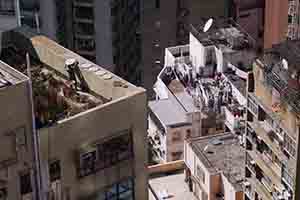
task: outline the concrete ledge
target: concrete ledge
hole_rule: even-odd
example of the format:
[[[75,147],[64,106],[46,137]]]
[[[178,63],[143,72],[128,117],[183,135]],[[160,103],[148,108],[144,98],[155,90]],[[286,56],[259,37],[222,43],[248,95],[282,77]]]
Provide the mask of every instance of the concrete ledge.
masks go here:
[[[149,166],[148,165],[148,169],[149,175],[153,175],[161,173],[173,172],[175,171],[184,169],[184,167],[185,165],[183,160],[179,160],[177,161],[169,162],[164,164],[160,164]]]

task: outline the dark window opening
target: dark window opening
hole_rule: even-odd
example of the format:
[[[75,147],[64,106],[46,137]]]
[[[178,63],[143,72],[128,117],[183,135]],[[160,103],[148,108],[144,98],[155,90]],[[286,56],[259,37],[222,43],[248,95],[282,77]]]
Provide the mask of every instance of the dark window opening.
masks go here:
[[[160,0],[155,0],[155,8],[159,9],[160,7]]]
[[[29,173],[27,173],[20,176],[20,185],[21,195],[24,195],[32,192],[31,178],[31,174]]]
[[[248,13],[247,14],[243,14],[238,17],[242,18],[245,18],[250,16],[252,14]]]
[[[293,19],[293,16],[292,15],[288,15],[288,23],[292,23]]]
[[[79,177],[86,176],[94,173],[99,170],[113,166],[120,162],[133,158],[133,150],[132,133],[126,133],[111,139],[107,141],[97,145],[97,147],[94,151],[81,155],[80,164],[80,172]]]
[[[51,163],[49,167],[50,181],[53,182],[61,178],[61,174],[60,161],[55,161]]]

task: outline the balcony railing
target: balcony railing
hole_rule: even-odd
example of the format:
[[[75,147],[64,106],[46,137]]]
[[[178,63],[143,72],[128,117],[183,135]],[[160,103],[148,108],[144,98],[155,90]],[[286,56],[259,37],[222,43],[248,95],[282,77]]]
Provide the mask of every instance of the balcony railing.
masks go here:
[[[290,87],[289,87],[288,83],[280,78],[280,76],[276,73],[269,70],[272,70],[271,67],[267,66],[265,68],[265,77],[266,83],[270,85],[276,89],[276,90],[281,92],[281,100],[284,102],[288,103],[293,109],[296,114],[300,114],[300,105],[299,100],[300,94],[297,90]]]

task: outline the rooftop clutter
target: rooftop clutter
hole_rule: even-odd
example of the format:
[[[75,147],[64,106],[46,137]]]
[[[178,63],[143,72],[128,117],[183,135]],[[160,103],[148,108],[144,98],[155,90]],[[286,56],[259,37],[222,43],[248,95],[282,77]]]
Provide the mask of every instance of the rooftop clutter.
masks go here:
[[[87,88],[82,87],[83,84],[79,85],[73,76],[67,77],[42,63],[38,60],[30,57],[30,68],[34,102],[36,124],[37,128],[48,126],[62,119],[67,118],[94,107],[100,104],[104,103],[104,99],[94,94]],[[1,59],[5,62],[19,71],[27,75],[26,52],[22,52],[21,50],[10,47],[2,50]],[[78,71],[73,72],[78,75]],[[73,73],[72,71],[69,75]]]

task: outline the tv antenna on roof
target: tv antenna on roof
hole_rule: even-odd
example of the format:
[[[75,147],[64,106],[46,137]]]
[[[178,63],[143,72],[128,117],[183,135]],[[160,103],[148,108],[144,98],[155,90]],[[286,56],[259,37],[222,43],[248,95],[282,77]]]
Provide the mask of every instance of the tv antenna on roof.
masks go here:
[[[282,65],[285,70],[288,70],[288,64],[287,60],[283,58],[282,61]]]
[[[211,18],[207,20],[204,26],[203,31],[203,32],[207,32],[211,27],[213,23],[213,19]]]

